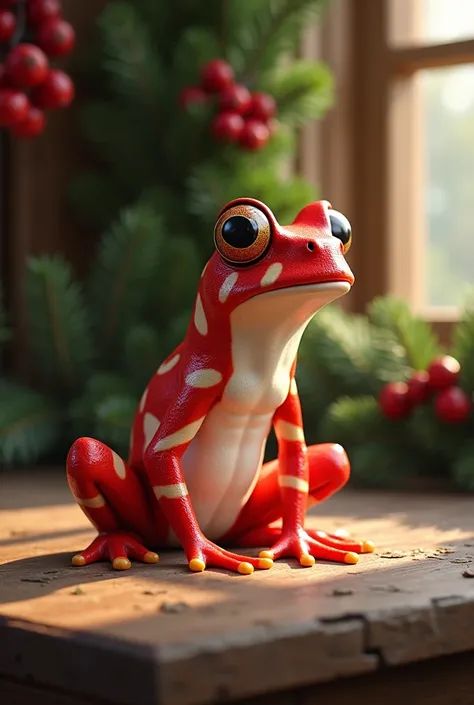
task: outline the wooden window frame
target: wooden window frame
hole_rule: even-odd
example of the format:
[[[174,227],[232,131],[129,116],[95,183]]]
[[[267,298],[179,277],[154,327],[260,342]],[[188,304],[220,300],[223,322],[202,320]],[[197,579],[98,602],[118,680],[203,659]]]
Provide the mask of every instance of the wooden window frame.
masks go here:
[[[404,45],[391,43],[389,33],[398,22],[397,33],[403,36],[415,36],[416,0],[412,0],[414,11],[409,13],[398,4],[385,0],[333,0],[321,27],[310,32],[304,41],[303,55],[325,61],[333,71],[336,85],[335,106],[322,122],[310,126],[303,135],[300,166],[304,174],[319,185],[322,194],[350,216],[355,236],[351,260],[358,280],[347,303],[354,311],[363,311],[374,297],[391,293],[409,300],[415,309],[431,321],[445,340],[449,337],[451,327],[459,315],[456,308],[423,308],[422,259],[425,255],[422,236],[413,237],[414,232],[423,233],[420,192],[423,177],[421,151],[418,146],[420,124],[416,113],[419,99],[413,77],[420,70],[474,63],[474,39],[430,44],[408,43]]]

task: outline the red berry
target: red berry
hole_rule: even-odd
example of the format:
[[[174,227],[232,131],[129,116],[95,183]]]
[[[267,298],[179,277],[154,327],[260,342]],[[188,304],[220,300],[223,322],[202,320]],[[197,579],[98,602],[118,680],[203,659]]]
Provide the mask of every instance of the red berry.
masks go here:
[[[234,73],[232,68],[228,62],[220,59],[214,59],[206,64],[203,68],[201,74],[201,86],[207,91],[212,93],[221,91],[230,85],[231,85],[234,79]]]
[[[467,394],[459,387],[453,386],[439,392],[434,402],[434,406],[437,417],[445,423],[459,423],[466,420],[470,414],[471,406],[471,402]]]
[[[37,37],[39,46],[43,49],[48,56],[53,57],[63,56],[69,53],[74,47],[76,39],[75,31],[70,23],[58,17],[50,20],[42,24],[39,29]]]
[[[6,10],[0,10],[0,43],[9,42],[13,35],[15,31],[16,25],[16,18],[12,11]]]
[[[37,26],[51,19],[62,16],[61,4],[59,0],[30,0],[27,4],[27,13],[29,24]]]
[[[265,122],[269,120],[275,116],[277,111],[277,105],[275,99],[269,94],[261,92],[252,94],[252,100],[249,113],[254,117]]]
[[[185,110],[194,105],[200,104],[204,104],[208,101],[208,96],[206,92],[201,88],[196,86],[188,86],[183,89],[180,93],[178,100],[180,107]]]
[[[211,124],[211,130],[215,139],[219,141],[234,142],[238,141],[244,128],[244,120],[238,113],[230,112],[217,114]]]
[[[246,121],[240,138],[240,142],[243,147],[250,150],[258,150],[265,146],[270,137],[270,131],[268,126],[263,121],[252,118]]]
[[[13,48],[7,57],[5,65],[8,77],[14,84],[23,87],[32,87],[41,84],[45,79],[48,73],[48,61],[46,56],[42,50],[36,46],[31,44],[20,44]]]
[[[0,89],[0,125],[3,126],[11,127],[17,124],[26,118],[29,110],[29,102],[28,98],[24,93],[17,90],[9,89]]]
[[[427,400],[430,394],[429,375],[427,371],[416,371],[407,382],[408,390],[408,398],[413,405],[417,404],[421,404]]]
[[[456,359],[448,355],[444,355],[434,359],[428,367],[429,381],[431,388],[438,390],[447,388],[456,384],[460,373],[460,364]]]
[[[13,87],[9,84],[7,72],[4,64],[0,64],[0,88],[5,88],[9,87],[9,88]]]
[[[409,389],[407,384],[402,382],[396,382],[392,383],[388,383],[382,390],[379,396],[379,404],[383,413],[387,418],[394,419],[401,419],[406,417],[412,409],[412,405],[409,399]]]
[[[46,124],[46,119],[43,111],[31,105],[25,119],[18,123],[12,126],[12,134],[16,137],[21,139],[24,138],[31,138],[39,136],[44,131]]]
[[[75,93],[74,83],[70,77],[62,71],[57,69],[52,69],[49,72],[45,81],[33,91],[31,98],[34,105],[43,109],[60,109],[68,107],[74,99]]]
[[[245,86],[238,84],[234,84],[225,88],[221,93],[219,97],[219,106],[221,111],[232,111],[244,115],[248,112],[251,104],[251,94]]]

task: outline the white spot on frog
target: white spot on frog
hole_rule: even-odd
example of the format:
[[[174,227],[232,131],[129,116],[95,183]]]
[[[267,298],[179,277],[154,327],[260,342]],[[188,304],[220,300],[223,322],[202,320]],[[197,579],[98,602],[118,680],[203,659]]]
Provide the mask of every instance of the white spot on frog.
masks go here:
[[[143,394],[140,400],[139,409],[140,413],[142,413],[145,407],[147,397],[148,393],[148,386],[143,393]]]
[[[260,283],[262,288],[271,285],[277,280],[281,273],[283,269],[283,265],[280,263],[275,263],[270,265],[262,278]]]
[[[198,294],[196,302],[194,317],[194,321],[196,328],[201,335],[205,336],[208,332],[208,325],[201,298],[202,297]]]
[[[170,371],[175,367],[178,362],[180,358],[180,357],[179,353],[169,360],[165,362],[158,368],[157,373],[158,375],[162,375],[165,374]]]
[[[126,475],[126,467],[124,462],[120,456],[112,450],[114,469],[117,475],[121,479],[125,479]]]
[[[160,421],[153,415],[147,412],[144,417],[143,423],[144,437],[145,435],[144,446],[144,453],[148,447],[160,425]]]
[[[187,385],[197,388],[208,388],[219,384],[222,380],[222,374],[216,370],[211,368],[206,369],[202,369],[194,371],[187,375],[186,380]]]
[[[219,300],[222,304],[226,301],[239,276],[237,272],[234,272],[227,276],[227,277],[224,281],[220,289],[219,294]]]

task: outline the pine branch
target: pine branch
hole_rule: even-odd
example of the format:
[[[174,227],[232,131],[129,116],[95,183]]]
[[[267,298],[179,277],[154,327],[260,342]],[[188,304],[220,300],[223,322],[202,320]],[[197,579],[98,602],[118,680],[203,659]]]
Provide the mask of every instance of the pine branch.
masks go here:
[[[462,446],[452,466],[452,476],[457,486],[462,490],[471,492],[474,491],[474,441],[470,440]]]
[[[128,331],[124,342],[122,363],[124,372],[134,392],[140,395],[162,360],[166,357],[168,352],[164,344],[163,338],[154,327],[147,324],[136,324]]]
[[[410,449],[395,443],[369,442],[355,446],[349,454],[351,465],[351,475],[353,484],[373,488],[402,488],[408,479],[416,478],[422,464]]]
[[[394,436],[395,426],[385,419],[382,415],[376,399],[371,396],[361,396],[352,398],[342,397],[329,406],[322,422],[320,435],[325,438],[327,442],[337,442],[351,447],[356,444],[379,440],[383,438],[389,439]]]
[[[0,466],[30,465],[36,462],[53,449],[60,440],[63,430],[63,423],[60,412],[46,397],[6,379],[0,379]]]
[[[112,354],[115,360],[117,348],[121,346],[127,331],[136,321],[141,319],[142,311],[149,307],[155,296],[156,280],[156,273],[159,267],[162,238],[161,220],[149,206],[140,204],[122,213],[119,221],[103,236],[92,272],[89,289],[89,299],[94,321],[94,329],[100,345],[101,353],[106,356]]]
[[[461,368],[461,384],[467,391],[472,392],[474,389],[474,306],[466,309],[463,313],[461,320],[456,327],[454,334],[454,339],[452,349],[452,355],[460,362]]]
[[[104,228],[109,227],[111,221],[117,214],[123,204],[123,198],[113,180],[102,175],[97,172],[85,172],[76,176],[69,189],[69,200],[82,222]]]
[[[278,57],[295,49],[303,27],[322,11],[326,0],[268,0],[255,2],[253,7],[247,2],[244,13],[242,7],[242,0],[228,0],[230,7],[229,12],[236,24],[229,53],[234,65],[242,66],[239,74],[243,82],[253,86],[259,76],[266,70],[274,66]],[[238,18],[239,10],[242,18],[239,23]]]
[[[78,387],[89,373],[94,355],[94,348],[91,334],[89,317],[81,288],[73,281],[70,267],[60,256],[44,256],[30,259],[28,263],[27,282],[28,311],[30,339],[36,365],[41,380],[54,388],[60,389],[65,393]]]
[[[132,396],[111,396],[104,399],[97,407],[96,412],[95,435],[98,439],[110,446],[123,457],[126,457],[129,449],[130,437],[134,415],[139,401]]]
[[[132,386],[128,378],[121,374],[110,371],[98,371],[91,375],[86,381],[81,394],[70,404],[69,413],[74,435],[75,437],[93,435],[95,431],[97,410],[107,398],[119,396],[126,396],[130,395]]]
[[[324,64],[310,61],[296,61],[287,67],[279,69],[261,88],[273,95],[278,105],[278,120],[293,126],[300,126],[313,119],[319,118],[331,105],[333,98],[333,86],[332,75]]]
[[[130,101],[141,105],[154,113],[156,121],[160,118],[158,96],[162,94],[165,83],[165,77],[156,47],[152,43],[149,29],[140,17],[132,2],[114,2],[106,6],[99,19],[99,27],[101,31],[105,58],[104,67],[110,77],[110,84],[118,96],[126,98]]]
[[[431,361],[440,351],[439,343],[430,325],[424,320],[413,316],[407,303],[393,298],[385,297],[375,299],[371,304],[368,311],[369,319],[372,324],[385,331],[391,332],[403,350],[408,365],[417,370],[425,370]]]

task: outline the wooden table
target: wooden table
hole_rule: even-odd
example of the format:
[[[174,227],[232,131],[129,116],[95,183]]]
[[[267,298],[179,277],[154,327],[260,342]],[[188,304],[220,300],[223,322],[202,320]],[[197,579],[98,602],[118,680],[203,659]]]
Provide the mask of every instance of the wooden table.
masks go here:
[[[70,554],[84,547],[93,535],[82,512],[72,503],[63,475],[38,472],[4,475],[0,480],[0,703],[7,705],[100,705],[205,705],[218,702],[287,705],[329,702],[339,705],[370,702],[463,705],[474,704],[474,580],[462,575],[474,566],[474,498],[469,496],[415,495],[345,491],[312,512],[311,524],[326,529],[344,528],[378,543],[377,553],[364,556],[356,566],[318,563],[311,569],[300,568],[295,561],[277,563],[271,571],[242,576],[210,570],[200,574],[189,573],[181,553],[164,553],[156,566],[134,565],[132,570],[119,574],[103,563],[81,569],[70,566]]]

